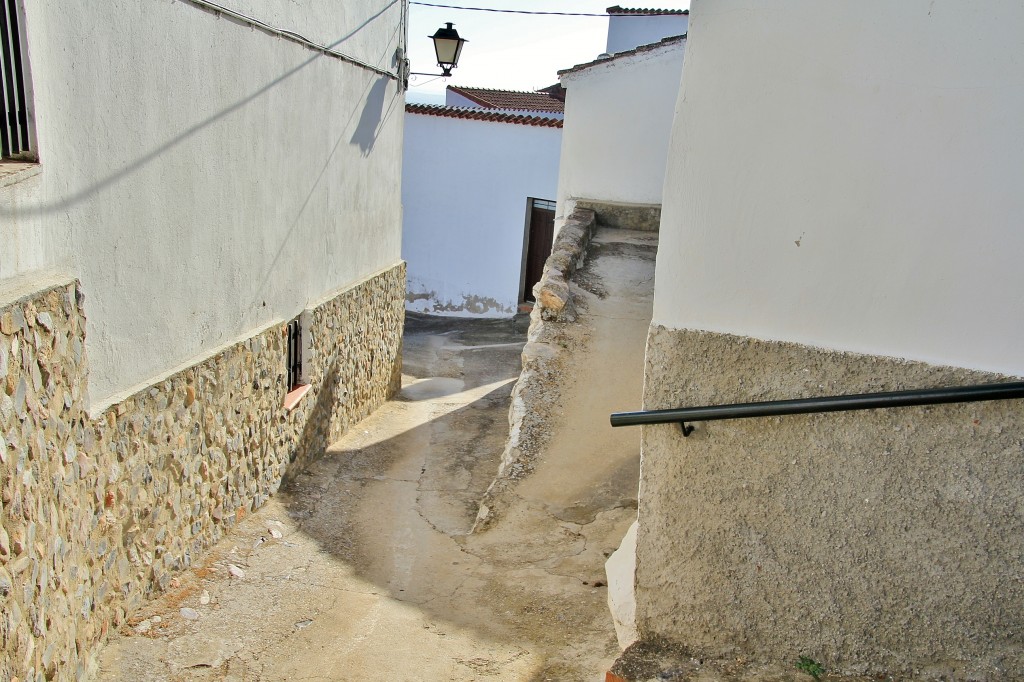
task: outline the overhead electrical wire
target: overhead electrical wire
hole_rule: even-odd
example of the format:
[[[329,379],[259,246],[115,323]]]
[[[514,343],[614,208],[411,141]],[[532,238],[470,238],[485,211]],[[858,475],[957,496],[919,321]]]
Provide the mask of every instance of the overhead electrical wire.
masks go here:
[[[343,61],[371,71],[386,77],[397,80],[399,75],[333,49],[333,45],[324,45],[311,40],[295,32],[273,26],[253,17],[231,9],[210,0],[184,0],[195,6],[200,7],[218,14],[223,14],[253,27],[284,38]]]
[[[519,10],[473,7],[457,6],[422,2],[414,0],[410,0],[410,4],[414,5],[437,8],[442,8],[459,10],[532,15],[565,16],[592,17],[601,17],[605,18],[612,16],[607,13],[582,13],[564,12]],[[667,13],[663,11],[647,13],[639,12],[630,12],[629,14],[613,15],[618,17],[640,17],[661,16]]]

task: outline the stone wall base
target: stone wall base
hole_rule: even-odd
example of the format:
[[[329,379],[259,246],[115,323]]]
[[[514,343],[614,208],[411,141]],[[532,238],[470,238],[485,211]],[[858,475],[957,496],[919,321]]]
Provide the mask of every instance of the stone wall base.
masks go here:
[[[575,202],[575,207],[592,210],[596,215],[598,227],[658,232],[660,228],[661,210],[661,204],[634,204],[598,201],[586,199],[580,199]]]
[[[79,284],[69,281],[0,305],[0,669],[0,678],[77,680],[93,671],[96,648],[111,625],[117,626],[152,593],[167,588],[174,572],[189,566],[243,515],[263,505],[289,471],[300,469],[355,423],[372,412],[399,388],[405,269],[401,263],[329,298],[311,309],[305,333],[312,336],[308,394],[292,411],[285,410],[287,341],[283,324],[275,325],[110,407],[91,420],[85,403],[88,365],[85,349],[86,323]]]
[[[642,639],[676,641],[699,657],[741,657],[779,662],[807,655],[833,671],[976,679],[1004,679],[1024,669],[1024,582],[1021,570],[1024,545],[1024,423],[1021,400],[697,423],[687,439],[676,424],[644,427],[636,577],[637,623]],[[713,333],[652,327],[648,344],[645,390],[646,409],[653,409],[997,382],[1006,378],[980,372]]]
[[[554,372],[564,351],[559,342],[559,325],[575,322],[577,318],[569,283],[572,276],[584,263],[588,246],[596,230],[594,214],[591,210],[577,209],[559,232],[552,247],[552,253],[546,261],[541,279],[534,287],[536,303],[531,312],[527,340],[522,353],[522,371],[512,391],[509,413],[509,434],[504,447],[497,475],[482,499],[472,533],[487,528],[495,519],[504,494],[513,482],[532,472],[535,459],[548,440],[545,418],[556,401],[557,387],[551,386],[550,377]]]

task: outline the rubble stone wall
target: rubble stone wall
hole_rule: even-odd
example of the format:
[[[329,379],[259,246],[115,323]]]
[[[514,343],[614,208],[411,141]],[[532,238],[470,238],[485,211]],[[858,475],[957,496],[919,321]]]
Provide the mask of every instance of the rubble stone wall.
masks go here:
[[[660,228],[661,204],[635,204],[616,202],[604,202],[581,199],[576,201],[575,207],[581,209],[588,209],[595,212],[598,226],[611,228],[658,232]]]
[[[0,680],[80,679],[93,671],[95,650],[110,626],[118,626],[148,595],[167,587],[175,571],[187,567],[244,514],[261,506],[279,487],[287,471],[300,468],[399,389],[406,267],[399,263],[314,306],[306,332],[312,336],[308,394],[289,412],[282,407],[287,390],[285,324],[276,324],[130,396],[91,418],[86,405],[88,370],[83,292],[77,282],[64,282],[0,304],[0,646]]]
[[[512,390],[509,412],[509,434],[504,447],[497,475],[482,499],[472,532],[484,530],[496,519],[501,507],[505,505],[504,496],[512,484],[533,471],[534,462],[550,435],[546,419],[558,401],[559,393],[557,383],[552,380],[565,350],[561,335],[563,326],[575,322],[577,318],[569,283],[573,273],[584,264],[588,245],[597,229],[594,212],[586,209],[576,209],[558,233],[539,282],[534,287],[536,303],[531,312],[527,340],[522,352],[522,371]]]
[[[1024,425],[1020,399],[985,402],[702,422],[685,438],[676,423],[643,427],[636,577],[637,623],[642,639],[680,642],[696,657],[789,660],[805,654],[834,671],[945,679],[1007,679],[1024,669],[1024,581],[1020,578],[1024,544]],[[647,343],[645,410],[990,383],[1008,380],[995,374],[704,331],[672,329],[653,324]]]
[[[552,252],[546,259],[541,278],[532,288],[541,319],[551,321],[575,321],[576,313],[570,292],[569,281],[574,272],[582,265],[586,255],[586,250],[597,228],[596,217],[592,209],[575,209],[556,235],[552,248]],[[535,325],[531,321],[531,332]]]

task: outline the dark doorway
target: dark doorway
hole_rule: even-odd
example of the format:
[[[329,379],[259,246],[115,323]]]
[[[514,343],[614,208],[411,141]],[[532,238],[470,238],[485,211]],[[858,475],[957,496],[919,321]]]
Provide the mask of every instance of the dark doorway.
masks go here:
[[[523,288],[521,295],[521,301],[534,301],[532,289],[542,275],[544,263],[551,252],[553,238],[555,211],[555,201],[530,198],[529,203],[527,234],[527,242]]]

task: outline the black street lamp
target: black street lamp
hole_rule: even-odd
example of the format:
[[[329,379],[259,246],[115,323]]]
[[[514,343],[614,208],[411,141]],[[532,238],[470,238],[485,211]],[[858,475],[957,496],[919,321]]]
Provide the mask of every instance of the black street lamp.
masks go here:
[[[434,42],[438,65],[446,77],[451,75],[451,70],[456,67],[461,54],[462,48],[466,40],[460,37],[458,33],[453,27],[453,22],[446,22],[446,26],[439,28],[431,38]]]
[[[433,36],[429,36],[434,42],[436,56],[438,65],[442,69],[442,74],[433,74],[413,72],[417,75],[422,75],[450,77],[452,69],[456,68],[464,43],[469,42],[465,39],[461,38],[451,22],[446,22],[446,26],[439,28]]]

